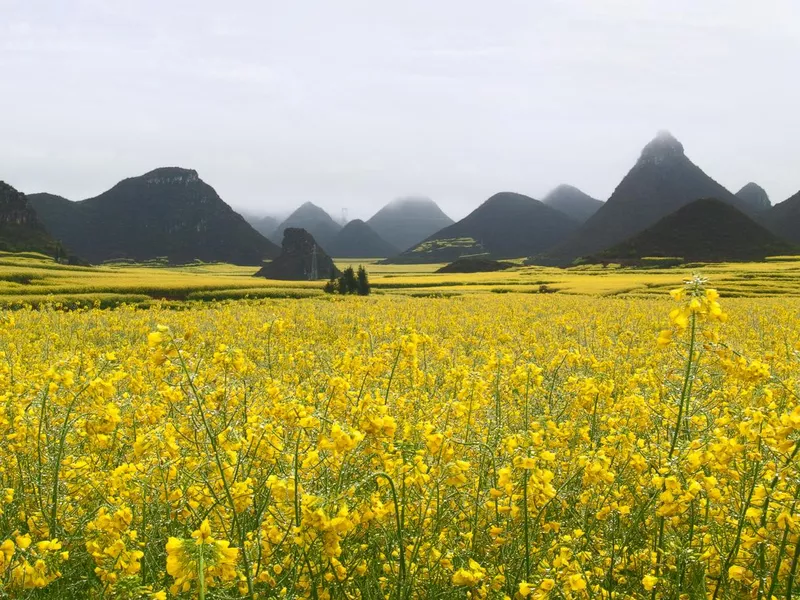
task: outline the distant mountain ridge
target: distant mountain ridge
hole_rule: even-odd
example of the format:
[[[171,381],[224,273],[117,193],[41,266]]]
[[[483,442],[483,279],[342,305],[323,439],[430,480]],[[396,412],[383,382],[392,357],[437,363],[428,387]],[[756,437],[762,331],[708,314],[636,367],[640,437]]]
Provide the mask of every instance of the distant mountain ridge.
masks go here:
[[[591,255],[623,241],[653,225],[661,219],[694,200],[707,197],[716,198],[738,208],[747,214],[753,214],[749,206],[707,175],[685,155],[683,145],[668,132],[661,132],[644,147],[638,160],[602,207],[565,241],[547,252],[535,262],[568,264],[578,257]]]
[[[543,251],[562,240],[578,227],[578,223],[560,212],[528,196],[511,192],[502,192],[492,196],[465,218],[437,232],[416,246],[386,261],[392,263],[425,263],[452,262],[464,256],[485,255],[494,259],[503,258],[517,258]]]
[[[684,206],[633,237],[598,254],[599,258],[614,259],[638,259],[644,257],[680,257],[689,262],[758,261],[770,256],[789,254],[797,252],[798,248],[776,236],[733,206],[715,199],[709,198],[694,201]]]
[[[329,251],[330,255],[337,258],[386,258],[397,254],[400,250],[382,238],[363,220],[356,219],[349,222],[338,232],[331,245]]]
[[[546,195],[542,200],[543,203],[563,213],[577,222],[582,223],[586,221],[602,207],[603,201],[594,198],[586,194],[576,187],[567,184],[563,184],[558,186]]]
[[[195,170],[174,167],[157,168],[141,176],[125,179],[96,197],[75,202],[50,194],[32,194],[27,197],[48,230],[81,257],[95,263],[118,259],[143,261],[165,256],[171,263],[186,263],[198,260],[209,262],[226,262],[245,265],[260,265],[264,259],[276,256],[280,249],[253,229],[246,221],[221,199],[213,188],[201,180]]]
[[[288,216],[285,220],[278,225],[269,237],[274,243],[282,244],[285,230],[291,228],[303,229],[313,237],[316,243],[327,251],[342,228],[340,224],[333,220],[331,216],[323,209],[311,202],[305,202]]]
[[[438,231],[453,224],[453,220],[444,213],[434,201],[426,197],[402,197],[391,201],[370,218],[366,222],[381,238],[400,250],[406,250],[419,243]]]
[[[64,252],[61,246],[48,232],[24,194],[5,182],[0,181],[0,250],[15,252],[20,252],[24,251],[37,252],[54,257]]]

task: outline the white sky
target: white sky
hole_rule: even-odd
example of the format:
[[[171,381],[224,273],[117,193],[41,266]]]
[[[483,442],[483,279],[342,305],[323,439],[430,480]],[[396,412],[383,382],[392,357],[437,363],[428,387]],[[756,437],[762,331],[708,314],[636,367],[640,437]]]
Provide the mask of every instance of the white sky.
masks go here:
[[[511,190],[540,198],[559,183],[570,183],[601,199],[607,198],[658,129],[668,129],[685,145],[688,156],[733,192],[751,179],[764,186],[775,203],[800,190],[800,3],[796,0],[314,0],[0,0],[0,177],[24,192],[50,191],[76,200],[98,194],[123,178],[163,166],[193,167],[231,205],[250,212],[286,214],[305,200],[319,204],[336,216],[347,206],[351,218],[369,216],[395,196],[424,193],[453,217],[462,217],[495,191]]]

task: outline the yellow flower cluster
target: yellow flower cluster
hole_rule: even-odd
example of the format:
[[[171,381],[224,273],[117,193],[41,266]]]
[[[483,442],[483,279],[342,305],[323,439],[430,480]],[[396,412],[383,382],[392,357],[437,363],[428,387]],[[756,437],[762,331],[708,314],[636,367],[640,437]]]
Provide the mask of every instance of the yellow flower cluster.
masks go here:
[[[724,299],[697,276],[670,296],[645,299],[516,294],[480,294],[459,298],[386,297],[224,302],[170,309],[23,310],[0,318],[0,598],[165,600],[174,598],[447,599],[491,600],[621,598],[790,598],[800,593],[800,326],[795,299]]]
[[[192,534],[190,539],[180,539],[176,537],[170,537],[166,544],[167,559],[166,564],[167,573],[175,579],[170,589],[171,594],[190,591],[194,581],[200,587],[198,594],[202,597],[206,589],[236,579],[236,565],[239,549],[231,548],[228,541],[215,539],[212,535],[210,524],[206,518]]]

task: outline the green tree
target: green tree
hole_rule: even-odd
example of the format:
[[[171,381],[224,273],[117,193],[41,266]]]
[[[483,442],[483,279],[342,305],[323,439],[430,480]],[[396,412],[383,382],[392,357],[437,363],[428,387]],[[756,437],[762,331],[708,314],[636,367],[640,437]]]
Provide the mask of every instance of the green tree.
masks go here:
[[[355,273],[352,267],[349,267],[343,271],[344,289],[346,290],[342,293],[352,294],[357,292],[358,288],[358,284]]]
[[[332,294],[338,292],[338,282],[335,276],[332,274],[328,282],[327,281],[322,290],[326,293]]]
[[[366,270],[361,264],[358,269],[357,276],[357,291],[358,295],[366,296],[370,294],[371,289]]]

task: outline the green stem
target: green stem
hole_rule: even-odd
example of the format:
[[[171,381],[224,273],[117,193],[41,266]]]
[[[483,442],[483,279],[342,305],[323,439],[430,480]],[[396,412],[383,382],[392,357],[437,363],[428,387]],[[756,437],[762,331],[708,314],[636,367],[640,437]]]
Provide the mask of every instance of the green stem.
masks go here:
[[[688,391],[691,386],[691,369],[693,365],[693,358],[696,334],[696,315],[692,312],[691,321],[691,326],[689,350],[685,371],[684,380],[681,393],[679,408],[668,458],[671,459],[674,453],[676,447],[685,405],[686,404],[688,413]]]
[[[405,553],[403,538],[403,526],[400,512],[398,499],[394,482],[390,475],[384,472],[378,472],[373,474],[374,478],[382,477],[386,479],[390,486],[394,503],[397,534],[399,549],[399,576],[398,591],[402,590],[404,586],[406,576]]]
[[[690,341],[679,405],[670,448],[668,455],[668,462],[673,457],[677,443],[683,417],[685,403],[688,409],[688,391],[691,387],[690,381],[693,362],[694,350],[696,334],[696,315],[692,312],[690,327]],[[663,555],[665,517],[659,517],[658,534],[656,548],[657,561],[655,568],[656,576],[659,577]],[[655,600],[656,596],[656,588],[654,588],[651,594],[651,599]],[[665,482],[662,486],[662,493],[666,488]]]
[[[199,600],[205,600],[205,586],[204,563],[205,544],[201,544],[200,548],[198,566],[198,594]]]

